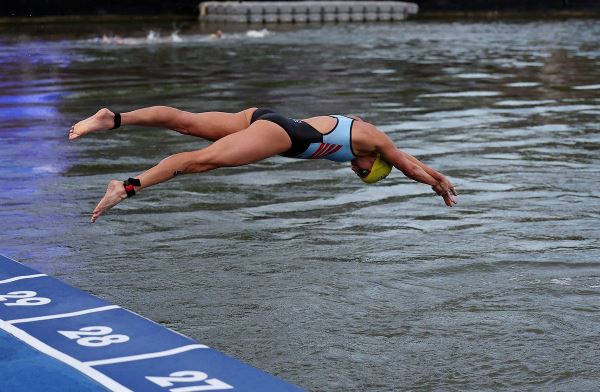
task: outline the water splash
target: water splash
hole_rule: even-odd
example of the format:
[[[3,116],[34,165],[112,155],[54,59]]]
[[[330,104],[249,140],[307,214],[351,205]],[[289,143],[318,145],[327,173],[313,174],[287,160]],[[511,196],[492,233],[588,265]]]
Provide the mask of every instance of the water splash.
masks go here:
[[[202,41],[208,40],[208,35],[197,35],[185,37],[185,39],[179,35],[178,29],[166,36],[162,36],[159,31],[149,30],[145,37],[123,37],[116,35],[104,35],[100,38],[94,38],[86,41],[88,42],[99,43],[106,45],[126,45],[133,46],[137,45],[160,44],[167,44],[187,42]]]
[[[224,33],[219,30],[218,33],[206,34],[196,34],[180,35],[180,30],[176,30],[167,35],[163,36],[160,32],[153,30],[148,31],[145,37],[124,37],[117,35],[104,35],[100,38],[94,38],[86,40],[85,42],[98,43],[105,45],[139,46],[146,45],[187,44],[213,42],[220,39],[224,40],[257,39],[266,38],[274,33],[265,28],[261,30],[251,30],[241,33]]]
[[[246,32],[246,36],[252,38],[264,38],[272,33],[270,31],[266,29],[261,29],[263,30],[250,30]]]

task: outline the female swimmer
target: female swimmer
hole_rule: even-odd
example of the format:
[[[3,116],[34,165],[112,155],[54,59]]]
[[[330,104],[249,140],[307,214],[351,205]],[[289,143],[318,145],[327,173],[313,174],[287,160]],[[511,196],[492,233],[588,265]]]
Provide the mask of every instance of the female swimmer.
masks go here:
[[[143,189],[170,179],[181,174],[200,173],[223,167],[246,165],[277,155],[305,159],[325,159],[342,162],[350,160],[353,171],[366,183],[374,183],[386,177],[394,166],[413,180],[430,185],[437,195],[441,196],[447,206],[452,207],[456,202],[457,194],[453,184],[443,175],[424,164],[412,156],[398,149],[387,135],[371,124],[355,116],[334,115],[313,117],[302,120],[288,118],[264,108],[250,108],[237,113],[210,112],[202,113],[192,113],[165,106],[155,106],[124,113],[117,113],[104,108],[92,116],[74,125],[69,132],[69,139],[73,140],[92,132],[115,129],[123,125],[135,125],[164,127],[184,134],[204,138],[214,143],[200,150],[180,153],[168,157],[153,167],[134,178],[123,181],[111,181],[104,196],[92,212],[91,222],[95,222],[101,215],[128,197]]]

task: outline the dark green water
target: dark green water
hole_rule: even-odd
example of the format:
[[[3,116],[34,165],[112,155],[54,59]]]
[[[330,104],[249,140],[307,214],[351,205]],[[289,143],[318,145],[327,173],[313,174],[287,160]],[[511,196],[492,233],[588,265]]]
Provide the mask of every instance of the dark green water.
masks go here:
[[[531,21],[510,23],[423,23],[326,26],[261,32],[228,32],[218,41],[194,24],[174,28],[139,22],[118,26],[100,25],[4,26],[0,31],[0,252],[130,309],[312,391],[590,391],[599,389],[600,299],[600,154],[600,25],[595,21]],[[408,181],[399,171],[378,186],[364,187],[345,164],[275,158],[250,166],[185,177],[154,187],[123,203],[91,226],[87,220],[109,180],[133,176],[173,153],[201,148],[207,143],[160,129],[129,128],[93,135],[70,144],[66,136],[71,124],[105,106],[121,111],[149,105],[169,105],[192,111],[237,111],[250,106],[268,106],[294,117],[333,113],[355,113],[378,125],[402,148],[451,177],[460,193],[458,206],[450,210],[425,186]]]

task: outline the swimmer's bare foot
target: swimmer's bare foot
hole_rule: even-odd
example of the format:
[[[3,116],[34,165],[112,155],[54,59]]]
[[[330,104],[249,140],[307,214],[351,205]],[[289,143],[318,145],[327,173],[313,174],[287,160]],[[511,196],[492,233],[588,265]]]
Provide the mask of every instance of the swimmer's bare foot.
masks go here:
[[[115,124],[114,113],[104,107],[95,114],[87,119],[83,120],[72,126],[69,132],[69,140],[73,140],[92,132],[111,129]]]
[[[127,198],[127,194],[123,185],[124,182],[113,180],[108,184],[107,190],[104,196],[95,208],[92,214],[91,223],[94,223],[98,218],[101,215],[119,203],[123,200]]]

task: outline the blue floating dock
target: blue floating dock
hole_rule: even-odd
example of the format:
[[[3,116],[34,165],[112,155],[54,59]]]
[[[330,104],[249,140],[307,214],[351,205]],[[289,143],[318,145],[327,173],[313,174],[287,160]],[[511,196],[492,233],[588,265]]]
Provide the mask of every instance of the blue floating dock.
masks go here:
[[[6,257],[0,255],[0,390],[15,391],[128,391],[159,392],[234,391],[254,392],[261,391],[296,392],[302,389],[243,363],[127,310],[90,295]]]

